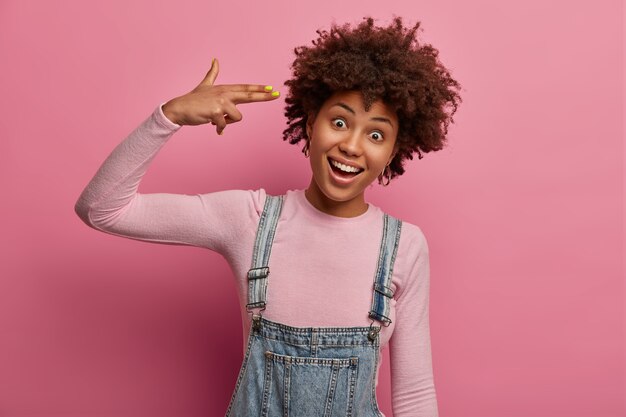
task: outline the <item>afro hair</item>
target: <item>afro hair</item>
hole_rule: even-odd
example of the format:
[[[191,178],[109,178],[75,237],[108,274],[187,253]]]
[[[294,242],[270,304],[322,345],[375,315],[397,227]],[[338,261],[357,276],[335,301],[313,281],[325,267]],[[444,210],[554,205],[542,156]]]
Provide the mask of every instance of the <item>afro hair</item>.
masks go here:
[[[301,46],[294,49],[296,57],[291,66],[293,77],[284,83],[290,89],[285,99],[285,114],[288,126],[283,133],[283,139],[294,145],[303,139],[308,142],[306,124],[309,114],[316,114],[328,98],[335,92],[355,90],[361,92],[364,98],[364,106],[368,110],[373,102],[380,100],[396,112],[400,124],[396,143],[399,149],[386,172],[389,180],[404,173],[404,160],[413,158],[413,153],[417,152],[420,160],[423,153],[440,150],[444,148],[449,123],[453,122],[453,116],[462,100],[458,92],[461,86],[438,60],[438,50],[427,44],[420,44],[417,38],[420,21],[411,27],[404,27],[401,17],[397,17],[386,27],[375,26],[373,18],[368,17],[355,27],[348,24],[340,26],[333,24],[330,31],[317,30],[319,37],[312,41],[313,46]]]

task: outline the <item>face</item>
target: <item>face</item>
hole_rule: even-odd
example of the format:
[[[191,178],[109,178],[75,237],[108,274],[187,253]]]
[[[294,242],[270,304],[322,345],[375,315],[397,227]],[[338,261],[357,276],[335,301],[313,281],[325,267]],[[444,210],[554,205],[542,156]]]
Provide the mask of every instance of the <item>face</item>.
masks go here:
[[[364,199],[364,191],[380,174],[395,154],[396,140],[399,125],[396,113],[381,101],[375,101],[367,112],[364,107],[362,94],[357,91],[336,92],[323,105],[316,115],[311,115],[307,122],[307,135],[310,140],[309,151],[312,174],[311,182],[305,194],[310,202],[317,208],[330,214],[343,217],[353,217],[363,213],[368,209]]]

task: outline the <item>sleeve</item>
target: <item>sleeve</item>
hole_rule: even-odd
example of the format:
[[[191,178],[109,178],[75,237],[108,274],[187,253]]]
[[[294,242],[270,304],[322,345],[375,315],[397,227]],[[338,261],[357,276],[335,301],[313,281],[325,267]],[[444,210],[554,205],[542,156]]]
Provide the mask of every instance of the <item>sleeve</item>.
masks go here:
[[[406,273],[404,286],[399,288],[396,303],[396,324],[389,343],[392,393],[392,407],[394,417],[438,417],[438,409],[433,376],[429,322],[429,301],[430,279],[429,253],[426,239],[420,229],[413,225],[412,238],[407,242],[406,259],[411,260]]]
[[[265,190],[232,190],[193,195],[161,193],[145,194],[136,193],[140,182],[154,158],[167,141],[181,126],[170,121],[162,112],[162,102],[146,120],[133,131],[112,151],[83,191],[75,205],[76,214],[90,227],[111,234],[144,241],[166,244],[199,246],[214,250],[223,254],[230,242],[234,242],[239,234],[250,229],[250,224],[258,221],[265,199]]]

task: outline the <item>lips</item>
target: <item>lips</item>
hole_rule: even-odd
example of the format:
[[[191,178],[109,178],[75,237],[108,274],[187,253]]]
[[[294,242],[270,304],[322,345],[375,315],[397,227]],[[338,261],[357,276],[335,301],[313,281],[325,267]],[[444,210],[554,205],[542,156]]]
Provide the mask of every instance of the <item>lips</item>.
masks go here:
[[[341,163],[341,164],[356,168],[360,170],[359,172],[363,171],[365,169],[364,168],[357,164],[353,162],[339,158],[329,156],[328,158],[330,163],[331,160],[334,161]]]
[[[327,163],[330,176],[333,181],[334,182],[339,185],[342,186],[348,185],[355,181],[356,178],[364,171],[362,168],[358,167],[361,171],[354,173],[349,173],[341,171],[340,169],[333,166],[330,162],[331,158],[327,158]],[[355,166],[351,164],[350,166]]]

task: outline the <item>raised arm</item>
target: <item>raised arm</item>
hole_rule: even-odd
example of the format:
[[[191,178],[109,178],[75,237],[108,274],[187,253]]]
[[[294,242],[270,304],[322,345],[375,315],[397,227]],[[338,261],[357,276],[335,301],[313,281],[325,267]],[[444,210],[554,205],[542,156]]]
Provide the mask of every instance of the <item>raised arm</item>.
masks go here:
[[[241,216],[254,217],[265,197],[263,189],[255,192],[236,190],[194,195],[157,193],[151,194],[137,194],[140,181],[157,153],[182,125],[214,124],[220,135],[227,124],[242,120],[237,104],[271,100],[279,96],[264,86],[247,84],[233,85],[213,85],[219,69],[215,59],[211,68],[201,83],[189,93],[158,106],[153,113],[112,151],[83,191],[75,205],[75,211],[83,221],[91,227],[108,233],[151,242],[200,246],[221,251],[221,245],[232,236],[233,228],[241,223]],[[240,207],[239,218],[233,217],[232,207]]]

